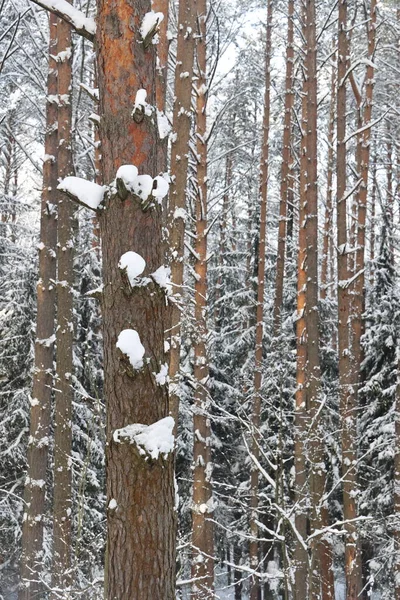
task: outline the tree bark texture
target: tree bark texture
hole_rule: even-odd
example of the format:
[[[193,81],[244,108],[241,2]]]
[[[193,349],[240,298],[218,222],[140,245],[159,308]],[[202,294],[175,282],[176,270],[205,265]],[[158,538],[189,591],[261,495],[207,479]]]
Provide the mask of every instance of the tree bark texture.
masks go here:
[[[346,168],[346,85],[344,78],[348,68],[349,43],[347,29],[347,0],[340,0],[339,5],[338,36],[338,83],[337,106],[337,252],[338,274],[338,335],[340,408],[342,428],[342,464],[344,520],[354,519],[357,514],[353,492],[356,485],[356,480],[354,467],[356,459],[354,407],[354,395],[351,383],[351,355],[350,324],[350,299],[348,287],[348,280],[350,275],[349,254],[349,238],[347,222],[347,208],[346,189],[347,185]],[[361,564],[357,549],[357,536],[355,524],[348,522],[346,526],[345,553],[346,596],[348,600],[357,598],[361,588]]]
[[[56,55],[57,37],[56,16],[50,13],[49,56],[49,67],[47,81],[45,152],[46,158],[43,165],[43,184],[41,200],[40,240],[39,261],[39,278],[37,286],[37,309],[35,351],[30,418],[30,432],[27,459],[28,470],[24,493],[25,510],[22,529],[21,586],[19,593],[19,600],[30,600],[37,597],[42,593],[41,576],[43,553],[43,533],[46,489],[45,485],[48,462],[49,427],[51,415],[51,402],[53,383],[55,296],[56,263],[55,256],[57,241],[57,216],[56,212],[57,198],[57,164],[58,142],[57,120],[58,106],[54,99],[57,93],[57,74],[56,63],[52,57]]]
[[[118,267],[121,255],[128,251],[138,252],[147,263],[143,275],[148,276],[164,264],[164,254],[162,244],[162,207],[156,203],[145,210],[140,199],[131,193],[123,201],[115,194],[111,194],[99,216],[103,259],[104,287],[102,300],[105,392],[107,415],[107,437],[106,460],[108,520],[105,597],[109,600],[133,599],[154,600],[173,600],[175,596],[175,531],[173,453],[155,460],[140,454],[135,444],[117,443],[113,438],[114,430],[136,423],[150,425],[168,415],[168,396],[166,388],[156,382],[155,376],[165,363],[164,338],[167,313],[165,292],[155,283],[130,288]],[[153,119],[145,116],[141,123],[134,122],[131,115],[137,90],[146,89],[148,105],[156,106],[156,59],[154,46],[144,47],[139,32],[143,17],[151,9],[149,0],[132,0],[122,3],[110,3],[105,0],[98,0],[97,35],[96,39],[100,104],[103,178],[106,184],[114,180],[118,168],[125,164],[134,164],[141,174],[149,174],[154,177],[158,172],[158,137],[157,126]],[[116,346],[119,334],[126,329],[136,330],[145,349],[144,364],[141,369],[132,371],[126,357]]]
[[[318,271],[318,209],[317,130],[317,52],[316,29],[316,9],[314,0],[308,0],[306,4],[307,8],[306,23],[306,74],[308,87],[306,120],[307,126],[306,142],[307,162],[307,182],[305,220],[306,252],[306,308],[305,313],[307,337],[307,357],[306,368],[307,400],[310,422],[309,432],[310,480],[310,497],[311,509],[310,514],[311,532],[320,531],[327,522],[327,511],[321,503],[326,484],[326,477],[324,455],[323,408],[321,404],[321,374],[319,352]],[[333,578],[331,550],[328,541],[318,535],[311,544],[310,597],[314,600],[333,600]]]
[[[72,412],[73,390],[72,385],[73,363],[73,337],[74,333],[73,316],[73,269],[75,214],[75,205],[63,194],[59,193],[58,202],[57,241],[57,309],[56,354],[55,406],[54,419],[54,470],[53,479],[54,483],[53,518],[53,559],[52,586],[59,589],[67,589],[72,583],[71,570],[71,551],[72,467],[71,460],[72,438]],[[72,147],[72,69],[71,26],[59,18],[57,25],[58,113],[58,176],[62,179],[73,174]],[[55,592],[54,599],[59,596]]]
[[[328,292],[333,284],[333,273],[331,268],[333,261],[333,186],[334,160],[334,145],[336,92],[337,88],[336,77],[335,53],[332,60],[331,87],[331,95],[329,116],[328,137],[327,174],[327,189],[324,222],[323,247],[322,256],[320,292],[321,301],[327,298]]]
[[[171,267],[171,278],[174,294],[171,312],[169,371],[170,381],[170,412],[175,421],[175,433],[177,429],[179,414],[179,389],[180,381],[179,374],[181,345],[180,341],[181,323],[183,272],[186,197],[190,135],[192,119],[192,85],[195,42],[194,33],[196,26],[196,0],[180,0],[179,4],[177,48],[177,63],[175,73],[175,98],[173,112],[173,130],[171,150],[171,173],[173,180],[170,190],[168,226]]]
[[[295,600],[301,600],[308,597],[308,553],[306,544],[307,532],[307,510],[308,484],[306,460],[306,439],[308,424],[306,377],[307,348],[306,295],[307,274],[306,269],[307,245],[305,224],[306,212],[307,170],[307,125],[306,121],[307,111],[308,79],[304,76],[302,89],[301,112],[302,117],[301,126],[300,159],[299,208],[297,269],[297,310],[296,333],[296,382],[294,428],[294,455],[295,477],[294,489],[295,497],[295,526],[298,534],[294,541],[293,563],[295,584],[293,592]],[[306,15],[303,7],[303,34],[306,35],[305,24]]]
[[[194,353],[194,373],[195,383],[193,427],[194,431],[194,443],[193,458],[194,462],[192,520],[192,578],[197,580],[192,585],[192,600],[209,600],[214,598],[214,530],[212,521],[214,508],[212,492],[211,431],[209,415],[209,391],[208,387],[209,373],[207,346],[207,167],[206,115],[207,111],[207,56],[206,33],[207,0],[197,0],[197,22],[199,34],[196,46],[197,53],[196,126],[197,173],[196,208],[196,234],[195,251],[198,258],[195,261],[195,324]]]
[[[281,176],[280,191],[280,203],[277,258],[274,308],[273,321],[273,332],[275,337],[279,335],[281,320],[281,314],[283,303],[283,291],[284,283],[285,263],[288,203],[289,190],[292,185],[292,170],[291,163],[292,159],[291,146],[292,116],[294,101],[293,79],[294,59],[294,0],[288,0],[288,22],[286,52],[286,73],[285,88],[284,121]]]

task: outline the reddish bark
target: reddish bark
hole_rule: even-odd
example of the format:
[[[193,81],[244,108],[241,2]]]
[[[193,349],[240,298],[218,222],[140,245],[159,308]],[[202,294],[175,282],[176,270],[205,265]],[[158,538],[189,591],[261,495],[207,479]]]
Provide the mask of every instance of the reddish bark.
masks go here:
[[[155,375],[165,362],[164,349],[164,334],[167,314],[164,292],[154,283],[128,290],[118,266],[121,254],[133,250],[146,260],[144,275],[149,275],[164,264],[164,254],[162,244],[162,209],[156,205],[145,211],[138,197],[130,194],[123,202],[117,195],[107,199],[105,208],[100,215],[100,224],[103,260],[104,290],[102,301],[104,352],[105,395],[107,410],[107,502],[115,498],[117,509],[108,509],[108,525],[106,571],[106,597],[110,600],[125,598],[148,600],[173,600],[175,583],[175,538],[173,454],[153,460],[141,456],[135,444],[117,443],[113,440],[113,431],[129,424],[140,423],[149,425],[168,415],[168,395],[165,387],[156,384]],[[135,164],[140,172],[155,176],[158,172],[157,144],[158,138],[157,127],[150,117],[137,124],[131,116],[137,90],[143,87],[147,92],[147,103],[155,106],[155,48],[151,43],[146,50],[138,34],[143,17],[150,9],[150,0],[140,0],[117,3],[98,0],[97,34],[98,72],[100,100],[100,133],[104,182],[108,183],[114,179],[118,168],[124,164]],[[136,329],[145,349],[146,362],[142,370],[128,373],[125,358],[116,347],[118,336],[126,328]]]

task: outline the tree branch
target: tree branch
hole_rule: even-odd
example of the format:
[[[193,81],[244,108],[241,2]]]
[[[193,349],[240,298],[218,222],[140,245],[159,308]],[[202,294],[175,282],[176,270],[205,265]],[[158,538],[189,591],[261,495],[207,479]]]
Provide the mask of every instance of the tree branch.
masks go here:
[[[96,31],[96,24],[94,19],[85,16],[82,12],[71,5],[65,0],[31,0],[36,4],[42,8],[53,13],[70,24],[73,29],[80,35],[94,43],[94,39]]]

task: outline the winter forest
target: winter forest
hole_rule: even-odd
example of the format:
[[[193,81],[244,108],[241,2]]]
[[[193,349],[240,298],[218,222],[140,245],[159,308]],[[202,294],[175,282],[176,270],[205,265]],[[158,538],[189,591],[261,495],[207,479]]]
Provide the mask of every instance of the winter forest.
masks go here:
[[[400,600],[400,4],[397,0],[73,0],[0,0],[0,600]]]

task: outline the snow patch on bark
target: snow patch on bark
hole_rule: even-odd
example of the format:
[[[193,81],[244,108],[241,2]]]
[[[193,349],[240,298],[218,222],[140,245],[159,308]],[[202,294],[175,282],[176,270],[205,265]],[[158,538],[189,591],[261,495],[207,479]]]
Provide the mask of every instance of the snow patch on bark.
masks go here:
[[[144,456],[149,455],[153,460],[157,460],[161,454],[165,458],[173,451],[174,445],[174,434],[173,436],[174,420],[172,417],[168,416],[158,421],[151,425],[135,424],[128,425],[123,428],[115,430],[113,434],[113,438],[116,443],[120,443],[125,442],[136,445],[140,454]]]
[[[152,279],[162,288],[165,289],[166,295],[171,295],[172,291],[172,285],[170,280],[171,272],[170,267],[160,266],[155,272],[151,274]]]
[[[151,11],[147,13],[143,18],[142,23],[140,29],[140,34],[143,40],[150,34],[153,32],[156,33],[158,29],[159,25],[160,25],[164,18],[164,14],[161,12],[157,12]]]
[[[118,264],[119,269],[126,271],[131,287],[134,287],[138,280],[138,278],[143,272],[145,268],[146,263],[142,256],[132,251],[128,251],[122,255]]]
[[[143,366],[143,357],[145,353],[145,349],[141,343],[139,335],[136,330],[130,329],[125,329],[119,334],[116,346],[121,352],[127,356],[132,367],[137,370],[141,369]]]

